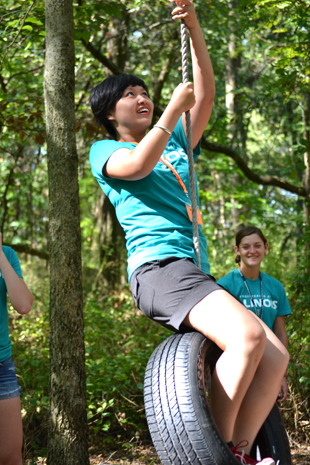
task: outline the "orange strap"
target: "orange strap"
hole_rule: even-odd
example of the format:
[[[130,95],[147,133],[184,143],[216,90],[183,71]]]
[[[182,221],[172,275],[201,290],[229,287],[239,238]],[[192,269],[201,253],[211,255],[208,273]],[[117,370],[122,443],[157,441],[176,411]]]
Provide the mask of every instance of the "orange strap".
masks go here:
[[[188,192],[184,183],[177,171],[169,161],[162,155],[159,160],[166,165],[173,173],[181,186],[183,189],[190,203],[191,204],[190,198],[188,194]],[[186,209],[191,222],[192,220],[192,209],[191,205],[186,204]],[[201,213],[199,209],[197,209],[197,216],[198,224],[202,225],[203,224],[202,217]]]
[[[177,179],[179,183],[183,189],[187,197],[189,198],[188,192],[185,185],[177,171],[169,161],[162,155],[160,158],[160,161],[164,163],[173,173]],[[121,139],[117,142],[125,142],[125,141]],[[137,143],[135,142],[130,142],[128,143],[133,143],[137,145]]]
[[[166,165],[173,173],[177,179],[179,183],[183,189],[187,197],[189,198],[188,192],[184,183],[177,171],[169,161],[162,155],[160,158],[160,161]]]

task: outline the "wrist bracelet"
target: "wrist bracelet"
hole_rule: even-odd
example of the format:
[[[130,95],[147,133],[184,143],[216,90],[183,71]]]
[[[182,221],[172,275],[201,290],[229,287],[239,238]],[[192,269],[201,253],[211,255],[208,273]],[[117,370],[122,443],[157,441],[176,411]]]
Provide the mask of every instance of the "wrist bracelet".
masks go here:
[[[161,129],[169,135],[173,134],[172,133],[169,129],[163,126],[156,124],[152,127],[155,128],[159,128]]]

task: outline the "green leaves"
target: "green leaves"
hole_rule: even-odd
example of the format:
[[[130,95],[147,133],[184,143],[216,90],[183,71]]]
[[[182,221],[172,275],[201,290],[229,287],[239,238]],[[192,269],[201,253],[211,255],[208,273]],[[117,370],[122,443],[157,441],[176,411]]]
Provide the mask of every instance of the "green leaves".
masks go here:
[[[26,23],[33,23],[40,26],[43,26],[43,22],[39,19],[33,16],[28,16],[26,19]]]
[[[167,336],[167,331],[148,320],[135,308],[130,294],[126,291],[121,294],[107,296],[99,303],[96,298],[91,298],[86,302],[85,311],[85,334],[86,356],[87,390],[89,398],[88,411],[88,418],[91,429],[98,435],[105,438],[104,433],[109,433],[106,439],[111,442],[113,435],[113,429],[121,425],[125,436],[146,427],[141,421],[143,408],[143,382],[145,366],[154,346]]]

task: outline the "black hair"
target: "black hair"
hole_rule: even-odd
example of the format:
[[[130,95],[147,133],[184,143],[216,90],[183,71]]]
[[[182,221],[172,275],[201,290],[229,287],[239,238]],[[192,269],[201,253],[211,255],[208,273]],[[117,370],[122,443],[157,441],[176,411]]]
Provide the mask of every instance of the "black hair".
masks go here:
[[[107,118],[110,112],[114,110],[116,104],[121,98],[126,88],[130,86],[141,86],[148,92],[148,88],[142,79],[133,75],[126,74],[115,76],[111,76],[105,79],[92,90],[90,97],[90,105],[93,113],[97,121],[102,124],[113,139],[117,140],[118,136],[116,129],[112,121]]]
[[[241,229],[241,230],[237,232],[235,239],[236,246],[239,247],[241,240],[245,237],[253,234],[257,234],[262,240],[265,246],[267,244],[267,240],[266,238],[260,229],[254,226],[248,226]],[[235,258],[235,262],[240,264],[241,259],[239,255],[238,254]]]

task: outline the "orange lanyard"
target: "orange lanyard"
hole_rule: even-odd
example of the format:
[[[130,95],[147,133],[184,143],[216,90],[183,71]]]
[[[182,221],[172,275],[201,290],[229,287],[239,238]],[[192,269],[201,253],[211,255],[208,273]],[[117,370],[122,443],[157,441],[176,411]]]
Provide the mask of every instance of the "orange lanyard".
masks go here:
[[[173,173],[181,186],[183,189],[188,199],[189,199],[189,197],[187,189],[185,185],[177,171],[169,161],[163,155],[160,157],[160,161],[166,165]],[[128,142],[131,143],[138,145],[137,144],[136,142]],[[119,142],[125,142],[125,141],[121,139]]]
[[[169,161],[162,155],[159,160],[166,165],[173,173],[181,186],[183,189],[190,204],[186,203],[185,204],[186,208],[190,221],[192,221],[192,213],[191,200],[188,194],[187,188],[186,187],[183,181],[177,171]],[[202,217],[201,213],[199,209],[197,209],[197,216],[198,224],[202,225],[203,223]]]
[[[189,199],[189,197],[187,189],[183,181],[177,171],[169,161],[162,155],[160,158],[160,161],[166,165],[173,173],[181,186],[183,189],[188,199]]]

